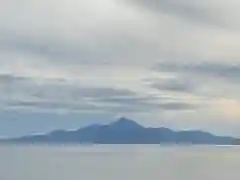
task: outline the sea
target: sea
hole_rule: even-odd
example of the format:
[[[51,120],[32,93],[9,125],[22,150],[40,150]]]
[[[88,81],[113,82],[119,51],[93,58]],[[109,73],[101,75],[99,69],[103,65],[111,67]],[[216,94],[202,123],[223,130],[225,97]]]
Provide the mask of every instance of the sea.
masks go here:
[[[240,180],[240,148],[236,146],[172,146],[150,145],[60,145],[54,146],[48,145],[0,145],[0,180]]]

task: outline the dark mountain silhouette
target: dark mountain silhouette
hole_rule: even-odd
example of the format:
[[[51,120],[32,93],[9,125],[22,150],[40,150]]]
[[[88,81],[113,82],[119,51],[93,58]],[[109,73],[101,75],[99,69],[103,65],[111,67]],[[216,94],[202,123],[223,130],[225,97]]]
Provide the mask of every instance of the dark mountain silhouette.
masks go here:
[[[95,124],[81,128],[75,131],[68,131],[60,130],[54,131],[44,135],[32,135],[19,138],[11,139],[4,140],[5,143],[59,143],[63,144],[72,143],[76,143],[105,144],[207,144],[228,145],[235,144],[238,140],[231,137],[216,136],[206,132],[200,131],[173,131],[167,128],[147,128],[140,125],[133,121],[123,117],[115,122],[105,125]]]

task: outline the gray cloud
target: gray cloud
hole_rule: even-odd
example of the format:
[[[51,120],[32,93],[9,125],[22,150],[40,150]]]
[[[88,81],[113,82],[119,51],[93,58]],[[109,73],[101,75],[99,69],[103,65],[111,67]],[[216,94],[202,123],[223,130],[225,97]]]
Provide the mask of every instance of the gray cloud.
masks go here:
[[[151,113],[151,112],[153,113],[157,111],[159,114],[159,112],[168,111],[182,111],[195,110],[199,107],[197,105],[188,103],[181,102],[177,103],[172,102],[166,103],[148,103],[144,102],[146,103],[135,104],[135,106],[130,105],[112,106],[108,107],[107,109],[113,112],[118,113]],[[106,109],[106,107],[103,108]]]
[[[160,17],[164,14],[168,15],[173,16],[189,22],[195,25],[206,26],[217,28],[222,28],[239,30],[239,23],[233,23],[239,20],[237,13],[239,5],[235,0],[231,1],[231,0],[227,2],[223,1],[220,2],[215,0],[206,1],[206,0],[201,1],[193,0],[178,0],[180,1],[174,0],[129,0],[134,4],[148,10],[152,12],[159,13]]]
[[[163,80],[162,79],[156,80],[152,83],[152,87],[162,91],[169,91],[176,92],[189,93],[193,92],[195,89],[195,84],[186,80],[186,79],[178,77],[179,78]]]
[[[76,82],[70,82],[66,80],[62,79],[43,79],[27,77],[18,77],[13,75],[7,74],[2,74],[0,77],[0,85],[2,92],[4,91],[9,96],[14,95],[10,93],[20,94],[35,98],[44,99],[61,99],[68,98],[72,100],[78,100],[83,98],[94,97],[104,97],[133,96],[136,94],[130,90],[124,89],[118,89],[102,87],[84,87],[75,83]]]
[[[210,23],[208,24],[214,23],[215,19],[214,18],[213,13],[209,7],[209,3],[208,6],[203,2],[201,2],[193,0],[192,1],[188,0],[182,0],[178,1],[174,0],[132,0],[132,2],[137,4],[150,10],[163,13],[170,14],[189,20],[193,22],[197,22]]]
[[[199,107],[197,105],[188,103],[180,102],[165,102],[159,103],[147,102],[121,103],[123,102],[108,103],[105,101],[101,101],[107,103],[101,105],[102,104],[98,104],[99,101],[83,102],[76,102],[78,103],[69,102],[55,101],[57,102],[45,101],[17,101],[13,102],[13,101],[4,104],[4,110],[14,110],[12,109],[19,110],[33,110],[41,112],[42,111],[54,112],[56,111],[81,112],[89,112],[96,113],[94,112],[111,113],[146,113],[158,111],[158,112],[165,111],[178,111],[195,110]]]
[[[225,63],[202,62],[197,63],[193,63],[187,62],[189,63],[184,62],[180,63],[176,62],[166,62],[158,64],[155,68],[155,69],[161,72],[183,73],[190,75],[193,74],[203,76],[204,78],[208,77],[209,78],[219,78],[232,81],[235,80],[239,81],[240,73],[240,66],[237,62],[237,64]]]
[[[115,110],[119,109],[121,112],[123,108],[124,109],[128,112],[130,111],[135,112],[141,112],[160,111],[169,110],[173,111],[178,110],[191,110],[196,109],[200,106],[197,104],[186,102],[185,102],[176,98],[164,97],[163,95],[162,97],[156,96],[152,96],[147,96],[142,97],[138,96],[113,98],[109,97],[110,98],[96,98],[91,100],[94,102],[100,102],[107,103],[111,108],[109,109],[115,109]]]
[[[106,36],[104,34],[100,37],[96,37],[95,41],[90,43],[90,37],[88,42],[83,42],[79,39],[68,41],[60,38],[51,39],[35,37],[30,37],[26,38],[25,36],[17,35],[13,33],[8,33],[0,39],[0,47],[7,52],[24,54],[30,56],[37,57],[36,60],[33,57],[30,61],[38,64],[39,58],[45,63],[50,66],[62,66],[66,68],[68,66],[77,66],[87,64],[100,65],[104,64],[135,63],[143,64],[146,58],[150,57],[152,53],[156,50],[155,44],[151,42],[148,42],[140,37],[134,37],[133,32],[128,32],[133,35],[127,35],[120,32],[119,34]],[[139,49],[145,50],[145,54],[141,53],[140,55],[138,52]],[[12,59],[8,60],[12,62]],[[28,59],[24,60],[28,62]]]
[[[18,82],[23,81],[24,81],[27,79],[23,77],[17,77],[13,75],[7,74],[1,74],[0,77],[0,84],[9,84]]]
[[[212,101],[216,101],[222,98],[239,100],[239,92],[240,88],[239,84],[240,80],[240,66],[237,62],[236,64],[216,62],[214,63],[206,62],[202,63],[170,62],[163,62],[159,64],[154,68],[157,72],[165,73],[169,73],[175,76],[174,81],[170,80],[164,80],[159,82],[153,79],[151,86],[161,91],[165,90],[169,92],[185,93],[186,95],[195,96],[199,98],[204,104],[211,104]]]
[[[34,109],[39,111],[44,110],[54,111],[55,110],[60,110],[79,111],[91,111],[93,112],[98,109],[93,105],[86,103],[80,103],[57,101],[40,101],[19,101],[15,100],[17,101],[13,101],[7,102],[5,105],[7,110],[8,108],[11,109]]]
[[[20,7],[14,6],[15,10],[10,11],[8,16],[2,17],[3,21],[0,24],[0,45],[1,49],[12,54],[21,54],[34,56],[31,58],[24,57],[24,61],[32,65],[36,61],[45,63],[46,69],[50,66],[60,68],[60,65],[66,68],[71,65],[74,66],[79,66],[83,64],[97,64],[114,63],[119,64],[123,63],[130,64],[152,64],[161,59],[177,58],[181,60],[199,58],[212,58],[224,56],[230,59],[231,56],[239,57],[236,41],[239,37],[238,33],[223,31],[219,28],[212,29],[201,25],[197,28],[192,22],[204,21],[215,21],[214,15],[218,15],[218,9],[222,10],[225,6],[221,7],[213,0],[209,1],[183,0],[178,1],[170,0],[152,0],[148,1],[142,0],[127,0],[127,3],[120,3],[114,0],[108,1],[112,6],[96,6],[101,4],[90,3],[83,1],[77,2],[73,0],[60,2],[55,0],[49,1],[30,1]],[[155,11],[163,12],[163,14],[155,15],[150,15],[144,11],[140,10],[131,4],[137,4]],[[181,17],[188,19],[192,19],[191,23],[187,24],[178,19]],[[11,57],[7,59],[10,62],[20,61],[18,57],[15,61]],[[49,8],[49,3],[57,7],[55,9]],[[167,16],[173,14],[176,16],[169,18]],[[219,38],[221,43],[216,43]],[[95,7],[98,10],[96,15]],[[16,12],[23,14],[16,15]],[[217,55],[213,52],[219,52]],[[220,45],[226,43],[225,46]],[[38,19],[37,24],[35,19]]]
[[[162,109],[169,110],[196,110],[198,107],[199,106],[194,104],[188,103],[176,102],[172,102],[170,103],[163,103],[159,105]]]
[[[111,114],[125,113],[148,114],[157,119],[163,119],[163,111],[169,111],[171,121],[179,122],[179,114],[186,110],[196,111],[188,122],[195,123],[192,119],[202,122],[204,118],[206,123],[221,114],[224,109],[230,109],[228,104],[223,103],[222,108],[210,111],[207,105],[214,107],[213,101],[219,97],[232,99],[239,101],[239,75],[240,70],[239,59],[240,55],[239,51],[240,41],[239,29],[240,5],[236,0],[223,1],[213,0],[158,0],[119,0],[93,0],[89,1],[83,0],[49,0],[35,1],[27,0],[20,3],[16,0],[11,0],[10,4],[6,3],[0,6],[0,25],[0,109],[8,109],[32,111],[50,111],[54,114],[57,110],[76,111],[84,111]],[[174,78],[162,78],[169,75]],[[153,69],[157,62],[162,62]],[[154,118],[145,118],[149,121]],[[143,80],[149,78],[148,82]],[[200,110],[204,106],[204,110]]]
[[[18,77],[11,75],[4,74],[0,76],[0,91],[1,95],[0,104],[3,109],[32,108],[42,110],[42,109],[55,110],[60,109],[72,111],[92,111],[121,112],[125,111],[128,112],[139,112],[155,110],[184,110],[196,108],[196,105],[185,102],[178,101],[171,102],[173,99],[165,97],[153,96],[140,96],[135,92],[125,89],[90,87],[86,87],[68,82],[67,80],[57,79],[41,79],[43,80],[25,77]]]

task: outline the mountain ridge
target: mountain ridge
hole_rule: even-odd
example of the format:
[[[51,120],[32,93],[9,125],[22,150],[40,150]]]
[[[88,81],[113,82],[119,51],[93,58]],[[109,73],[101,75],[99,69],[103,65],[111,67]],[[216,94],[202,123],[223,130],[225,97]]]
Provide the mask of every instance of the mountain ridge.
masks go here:
[[[1,142],[10,143],[45,143],[49,144],[54,143],[66,144],[71,143],[83,144],[87,143],[96,144],[204,144],[227,145],[233,145],[238,144],[239,140],[235,138],[226,136],[217,136],[210,133],[198,130],[182,131],[174,131],[168,128],[162,127],[155,128],[153,127],[145,127],[130,119],[124,117],[118,118],[118,120],[105,125],[98,124],[94,124],[86,126],[74,131],[58,130],[53,131],[46,134],[40,135],[30,135],[17,138],[7,139]]]

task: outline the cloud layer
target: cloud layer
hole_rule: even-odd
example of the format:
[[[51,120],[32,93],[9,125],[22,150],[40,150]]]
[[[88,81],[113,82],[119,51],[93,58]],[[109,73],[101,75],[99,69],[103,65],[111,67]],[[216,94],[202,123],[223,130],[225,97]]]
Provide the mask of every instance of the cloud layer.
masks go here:
[[[51,113],[56,114],[60,112],[76,113],[81,117],[86,118],[86,113],[106,116],[113,118],[119,115],[127,115],[137,119],[142,119],[142,123],[162,125],[165,121],[169,126],[197,127],[208,128],[218,131],[224,131],[224,128],[211,126],[216,122],[235,127],[239,126],[237,122],[240,117],[238,111],[240,107],[239,85],[240,65],[239,59],[240,33],[239,17],[240,3],[233,0],[220,2],[215,0],[206,1],[186,0],[129,0],[119,1],[115,0],[91,1],[62,0],[22,1],[12,0],[1,4],[0,12],[0,107],[3,114],[7,111],[18,113]],[[19,114],[19,121],[23,120]],[[32,124],[29,129],[33,128]]]

